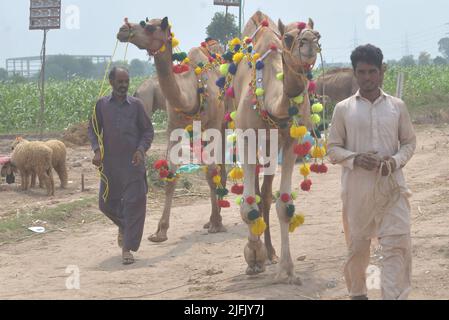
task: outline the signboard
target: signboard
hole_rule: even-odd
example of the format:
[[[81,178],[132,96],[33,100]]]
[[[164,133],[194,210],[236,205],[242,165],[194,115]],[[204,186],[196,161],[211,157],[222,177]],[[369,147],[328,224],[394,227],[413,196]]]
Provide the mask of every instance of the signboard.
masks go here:
[[[229,6],[231,6],[240,7],[241,3],[241,0],[214,0],[214,5]]]
[[[61,17],[61,0],[30,0],[30,23],[29,30],[41,30],[56,29],[60,29]]]

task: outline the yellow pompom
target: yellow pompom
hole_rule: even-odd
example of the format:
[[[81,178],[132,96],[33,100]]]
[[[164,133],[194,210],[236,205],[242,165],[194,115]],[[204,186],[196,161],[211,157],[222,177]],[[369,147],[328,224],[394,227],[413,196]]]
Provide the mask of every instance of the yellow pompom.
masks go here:
[[[228,123],[228,128],[231,130],[235,130],[236,126],[234,121]]]
[[[312,157],[318,159],[323,159],[325,157],[326,153],[326,149],[323,147],[316,146],[312,148],[311,153]]]
[[[159,51],[162,53],[166,51],[166,45],[163,45]]]
[[[173,38],[172,41],[172,47],[175,48],[180,44],[180,42],[177,38]]]
[[[240,63],[244,56],[244,54],[240,52],[236,53],[233,57],[233,60],[235,64],[236,64]]]
[[[292,126],[290,129],[290,133],[292,138],[297,139],[304,137],[307,133],[308,132],[306,127],[302,126],[298,127],[299,126]]]
[[[260,59],[261,55],[259,53],[255,53],[253,56],[253,61],[256,61]]]
[[[241,43],[240,39],[236,38],[235,38],[230,41],[232,42],[230,42],[232,46],[240,45]]]
[[[221,181],[221,176],[218,175],[213,177],[213,181],[215,185],[220,185],[222,180]]]
[[[193,132],[193,125],[188,125],[185,129],[185,131],[189,132]]]
[[[228,136],[227,139],[227,140],[229,143],[233,143],[237,141],[237,136],[236,134],[232,134]]]
[[[305,164],[300,167],[300,171],[301,175],[305,177],[309,176],[311,172],[310,166],[309,164]]]
[[[289,232],[292,233],[299,227],[304,224],[305,220],[305,217],[302,215],[295,215],[291,220],[289,227]]]
[[[243,169],[239,168],[233,168],[229,174],[229,177],[233,180],[242,180],[244,176],[244,174]]]
[[[201,67],[197,67],[196,69],[195,67],[195,73],[196,75],[200,75],[202,72],[202,68]]]
[[[261,217],[260,216],[251,226],[251,233],[256,236],[261,236],[265,231],[267,227],[267,226],[263,218]]]

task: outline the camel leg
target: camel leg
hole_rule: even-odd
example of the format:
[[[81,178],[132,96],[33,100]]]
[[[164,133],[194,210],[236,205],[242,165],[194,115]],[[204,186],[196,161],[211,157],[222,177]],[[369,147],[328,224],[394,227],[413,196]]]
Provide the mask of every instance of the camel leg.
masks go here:
[[[267,228],[264,234],[265,244],[267,251],[269,261],[273,264],[277,264],[279,259],[278,258],[275,250],[272,244],[271,238],[270,227],[270,214],[272,203],[273,197],[272,186],[274,178],[274,175],[264,175],[264,181],[262,186],[261,195],[261,203],[260,207],[266,224],[267,224]]]
[[[290,219],[287,215],[287,205],[294,204],[291,199],[289,203],[285,203],[278,199],[276,206],[277,212],[280,224],[281,234],[281,255],[279,267],[279,272],[277,276],[277,280],[281,280],[284,274],[287,273],[287,283],[301,285],[301,280],[295,276],[293,260],[291,256],[289,240],[289,223]],[[280,192],[282,194],[292,194],[292,179],[293,171],[296,159],[297,158],[293,151],[293,145],[292,141],[288,141],[286,145],[284,145],[283,152],[283,159]]]
[[[155,243],[160,243],[164,242],[168,240],[167,233],[169,228],[170,220],[171,209],[176,185],[176,180],[172,182],[168,182],[165,188],[165,201],[163,213],[158,225],[157,231],[153,234],[148,237],[148,240]],[[168,146],[168,150],[171,150],[176,143],[169,141]],[[176,166],[169,161],[171,164],[171,169],[175,170]],[[168,154],[170,155],[170,151]]]
[[[29,174],[26,172],[21,171],[20,173],[21,177],[21,187],[22,191],[27,191],[29,188]]]
[[[253,275],[261,273],[265,271],[265,266],[267,258],[267,250],[260,237],[251,233],[251,225],[248,218],[249,211],[255,210],[259,211],[258,205],[255,202],[251,205],[245,202],[241,207],[241,214],[242,218],[248,226],[249,232],[248,242],[244,250],[244,256],[248,266],[246,273],[248,275]],[[256,165],[248,165],[248,161],[244,161],[243,169],[245,173],[244,182],[244,200],[251,196],[255,198],[256,193],[255,191]]]
[[[218,205],[218,200],[216,192],[216,186],[213,181],[213,176],[209,173],[216,169],[215,164],[209,167],[208,173],[206,173],[206,177],[210,190],[210,195],[212,211],[209,223],[207,223],[204,227],[210,233],[218,233],[227,231],[225,227],[223,226],[222,222],[221,209]],[[220,173],[222,180],[223,186],[226,186],[226,171],[224,167]]]

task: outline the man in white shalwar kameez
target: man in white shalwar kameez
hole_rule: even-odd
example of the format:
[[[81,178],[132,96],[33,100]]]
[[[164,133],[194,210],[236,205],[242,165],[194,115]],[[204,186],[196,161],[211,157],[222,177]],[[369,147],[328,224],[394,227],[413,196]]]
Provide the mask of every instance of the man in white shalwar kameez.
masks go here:
[[[329,139],[329,157],[334,164],[339,164],[343,167],[342,182],[343,218],[349,253],[344,272],[349,294],[353,300],[367,300],[366,270],[369,265],[371,238],[379,238],[382,249],[382,268],[381,281],[382,297],[387,300],[406,299],[411,291],[411,231],[409,198],[412,194],[407,187],[402,169],[412,157],[416,148],[416,138],[411,120],[406,106],[404,102],[383,92],[380,88],[383,77],[382,63],[383,57],[381,50],[371,45],[365,45],[357,48],[352,54],[351,59],[360,89],[355,95],[338,104],[335,109]]]

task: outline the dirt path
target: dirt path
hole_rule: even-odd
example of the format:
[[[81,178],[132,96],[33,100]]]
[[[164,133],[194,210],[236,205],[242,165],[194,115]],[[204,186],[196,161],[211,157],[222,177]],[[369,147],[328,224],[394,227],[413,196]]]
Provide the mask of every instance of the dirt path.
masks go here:
[[[306,215],[306,224],[291,236],[291,248],[294,259],[305,256],[305,261],[295,261],[296,272],[303,280],[303,286],[292,286],[272,283],[277,266],[269,266],[266,273],[256,277],[244,276],[246,265],[243,256],[243,248],[246,243],[247,229],[242,223],[236,205],[224,212],[224,221],[229,233],[210,235],[200,228],[209,219],[210,207],[207,199],[186,199],[173,210],[169,239],[166,243],[156,245],[144,240],[135,265],[127,267],[121,265],[120,252],[116,246],[116,228],[103,218],[96,222],[35,237],[27,241],[0,246],[0,299],[239,299],[347,299],[342,271],[346,250],[342,231],[339,192],[340,168],[332,166],[328,175],[316,177],[313,192],[304,196],[302,192],[296,204]],[[419,146],[416,155],[406,170],[409,185],[415,194],[412,200],[414,260],[413,283],[415,288],[410,298],[419,299],[449,299],[449,220],[447,214],[449,207],[449,127],[422,127],[418,128]],[[161,213],[160,205],[150,204],[145,232],[146,236],[154,231]],[[75,265],[80,274],[80,290],[70,290],[66,289],[67,269]],[[5,190],[0,193],[1,206],[12,209],[19,205],[17,192]],[[280,249],[279,227],[274,211],[272,217],[272,231],[275,247]],[[79,196],[74,185],[71,196],[70,191],[57,199],[41,201],[65,201]],[[90,185],[92,196],[96,193],[95,178]],[[373,298],[378,298],[380,293],[377,289],[370,292]],[[372,264],[377,265],[380,257],[373,255]],[[298,170],[295,170],[295,181],[300,181]],[[81,152],[77,148],[77,154],[82,157],[88,148]],[[87,162],[81,166],[89,171]],[[12,193],[17,198],[11,199]]]

